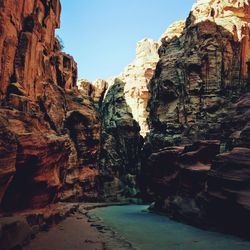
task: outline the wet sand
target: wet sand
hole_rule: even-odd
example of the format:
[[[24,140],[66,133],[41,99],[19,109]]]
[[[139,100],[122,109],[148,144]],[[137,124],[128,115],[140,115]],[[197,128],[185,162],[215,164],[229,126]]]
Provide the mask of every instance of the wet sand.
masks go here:
[[[30,242],[31,243],[22,249],[27,250],[68,250],[72,249],[77,250],[84,250],[82,249],[91,250],[100,250],[104,249],[104,243],[102,242],[102,238],[100,234],[96,228],[91,226],[89,222],[87,217],[81,214],[75,214],[66,219],[57,225],[53,226],[48,232],[42,232],[36,235],[36,238]]]
[[[125,239],[120,236],[105,225],[96,217],[90,216],[88,210],[93,208],[96,206],[92,204],[89,206],[85,204],[84,206],[80,206],[77,212],[71,215],[67,218],[58,224],[53,226],[47,231],[38,233],[32,241],[26,246],[21,249],[26,250],[118,250],[129,250],[134,249],[130,243]],[[96,207],[102,206],[99,203]]]

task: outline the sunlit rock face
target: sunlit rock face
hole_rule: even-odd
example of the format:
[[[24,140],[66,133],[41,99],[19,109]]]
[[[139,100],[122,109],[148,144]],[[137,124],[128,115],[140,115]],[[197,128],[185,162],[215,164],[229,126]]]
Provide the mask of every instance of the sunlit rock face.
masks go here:
[[[186,21],[182,20],[178,20],[180,21],[177,21],[170,25],[167,29],[162,35],[160,39],[160,40],[162,43],[167,40],[177,37],[180,37],[185,27],[186,23]]]
[[[132,111],[133,117],[139,124],[141,128],[140,134],[144,137],[149,130],[147,121],[148,113],[146,109],[148,100],[148,90],[147,86],[150,80],[154,73],[156,65],[159,59],[158,53],[159,43],[154,41],[151,39],[145,38],[137,43],[136,48],[136,57],[133,62],[129,64],[117,78],[121,80],[126,83],[124,88],[125,98],[127,103],[130,107]],[[110,84],[113,85],[113,80],[109,80]]]
[[[39,1],[29,1],[25,0],[15,1],[3,0],[0,4],[0,104],[0,193],[0,207],[9,210],[15,210],[32,207],[40,207],[59,200],[95,199],[97,197],[96,180],[98,173],[96,165],[99,153],[100,121],[96,109],[88,95],[81,94],[76,88],[77,66],[72,57],[60,51],[61,45],[55,37],[55,29],[59,27],[61,6],[59,0]]]
[[[148,90],[147,85],[153,75],[159,57],[157,52],[159,44],[150,39],[143,39],[137,43],[136,50],[136,57],[134,61],[126,67],[118,77],[110,79],[106,81],[98,80],[90,85],[85,81],[79,81],[78,85],[86,85],[90,86],[90,93],[98,110],[100,111],[102,123],[101,128],[101,142],[100,167],[100,195],[106,200],[122,200],[127,197],[134,197],[139,192],[137,182],[137,177],[140,172],[140,153],[143,143],[143,137],[148,131],[148,125],[147,123],[148,113],[146,109],[148,100]]]
[[[149,101],[148,105],[150,133],[142,155],[142,172],[141,183],[146,197],[156,200],[155,209],[166,212],[177,218],[200,226],[215,227],[223,230],[250,237],[247,222],[250,218],[249,181],[249,135],[250,117],[249,113],[250,55],[250,34],[249,1],[212,1],[198,1],[193,7],[185,23],[181,22],[171,26],[161,39],[162,43],[159,49],[160,58],[153,77],[149,84]]]
[[[169,27],[163,35],[161,36],[160,41],[153,41],[152,39],[146,38],[139,41],[136,46],[136,56],[133,62],[130,63],[117,78],[121,80],[126,83],[124,88],[125,98],[127,103],[130,107],[132,111],[133,117],[139,124],[141,129],[140,133],[144,138],[149,131],[149,128],[147,120],[149,114],[147,110],[147,105],[149,97],[148,85],[155,72],[156,66],[159,60],[158,50],[161,44],[164,39],[172,37],[177,36],[182,32],[185,25],[185,21],[178,21]],[[109,80],[110,85],[112,85],[114,79]]]
[[[28,1],[22,0],[17,2],[15,1],[1,1],[1,31],[0,48],[2,59],[0,63],[1,73],[0,84],[1,94],[0,98],[3,99],[6,93],[9,82],[19,82],[26,91],[29,96],[34,100],[43,93],[43,83],[50,80],[54,82],[59,82],[61,87],[72,88],[77,76],[77,69],[76,64],[70,56],[63,53],[57,53],[61,46],[54,35],[55,31],[60,25],[60,18],[61,6],[59,0],[49,1],[45,3],[42,1]]]
[[[77,83],[79,89],[81,93],[86,95],[90,97],[95,106],[100,113],[101,109],[104,98],[109,86],[108,82],[104,80],[99,79],[91,83],[90,81],[86,80],[79,80]]]
[[[234,41],[239,41],[241,44],[241,60],[240,64],[242,76],[243,75],[245,79],[247,75],[247,62],[250,57],[249,32],[250,12],[249,0],[236,0],[238,1],[230,0],[225,0],[221,1],[217,0],[212,0],[208,1],[199,1],[194,5],[192,9],[192,13],[195,19],[194,22],[195,24],[201,22],[205,20],[210,20],[221,26],[231,33],[234,37]]]

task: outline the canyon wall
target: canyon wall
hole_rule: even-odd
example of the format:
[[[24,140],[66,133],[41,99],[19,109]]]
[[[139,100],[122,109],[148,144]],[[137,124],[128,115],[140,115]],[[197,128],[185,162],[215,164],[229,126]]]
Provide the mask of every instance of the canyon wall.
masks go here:
[[[154,73],[159,57],[158,53],[159,43],[154,41],[151,39],[145,38],[138,42],[136,46],[136,56],[133,62],[129,64],[117,78],[126,83],[124,89],[125,97],[127,103],[131,109],[134,118],[139,124],[141,129],[140,133],[144,138],[149,131],[147,120],[148,116],[147,108],[148,96],[148,88],[147,86]]]
[[[78,88],[80,93],[89,97],[91,101],[100,115],[101,131],[100,152],[100,156],[98,160],[99,172],[98,184],[99,190],[99,198],[105,201],[123,201],[129,198],[135,197],[139,191],[137,183],[137,178],[140,172],[140,152],[144,142],[143,138],[140,134],[140,126],[134,116],[133,110],[135,113],[138,107],[137,104],[131,108],[127,101],[138,102],[137,93],[141,87],[140,83],[136,88],[131,87],[131,82],[123,82],[120,78],[114,78],[111,82],[103,80],[97,80],[91,83],[90,81],[81,79],[77,82]],[[143,107],[139,112],[146,111],[145,107],[147,99],[144,99]],[[135,91],[137,94],[128,97],[128,94]],[[133,73],[137,69],[133,67]],[[144,57],[148,54],[144,52]],[[146,116],[143,121],[146,122]]]
[[[102,197],[106,200],[120,200],[124,197],[131,197],[136,195],[138,191],[137,182],[137,177],[140,171],[140,151],[143,144],[143,139],[140,133],[140,127],[137,121],[133,117],[132,110],[126,101],[125,90],[126,83],[117,78],[106,94],[101,110],[102,124],[101,143],[100,166],[100,178],[102,185],[101,189],[100,189]]]
[[[154,209],[165,212],[174,217],[199,226],[217,226],[223,230],[238,233],[247,232],[250,210],[249,190],[250,134],[250,88],[250,10],[248,1],[210,0],[196,2],[186,21],[179,21],[170,26],[162,36],[159,43],[146,38],[137,43],[136,58],[112,83],[100,80],[93,83],[83,80],[76,86],[77,66],[72,57],[62,52],[60,43],[55,36],[55,30],[60,24],[60,0],[36,1],[22,0],[18,2],[3,0],[0,4],[0,125],[0,210],[17,210],[35,207],[41,207],[57,201],[66,201],[121,200],[125,197],[135,197],[140,193],[145,200],[155,201]]]
[[[159,50],[160,60],[158,63],[155,75],[149,86],[150,92],[149,108],[150,116],[151,141],[157,147],[168,146],[180,143],[188,143],[198,139],[214,138],[218,139],[221,135],[220,127],[221,119],[225,114],[225,108],[246,86],[248,79],[248,73],[247,64],[250,58],[249,29],[249,7],[244,2],[216,1],[199,1],[194,6],[186,22],[185,27],[181,26],[178,33],[165,37]],[[240,15],[237,11],[241,11]]]
[[[150,132],[142,154],[142,191],[147,199],[155,200],[154,209],[163,211],[174,217],[196,225],[220,228],[222,230],[240,234],[249,237],[249,226],[247,222],[250,217],[249,168],[250,170],[249,135],[250,117],[249,113],[250,59],[250,1],[208,0],[206,1],[197,1],[185,23],[177,21],[162,38],[162,44],[159,49],[160,58],[153,77],[149,84],[149,104],[148,102]]]
[[[148,90],[147,85],[153,74],[159,57],[157,51],[159,47],[159,43],[147,38],[138,42],[136,46],[136,56],[132,63],[125,67],[121,74],[108,80],[104,88],[103,81],[99,80],[93,83],[92,92],[97,94],[92,94],[95,103],[99,101],[98,109],[101,113],[102,121],[100,165],[100,172],[101,196],[106,200],[122,200],[127,197],[134,197],[139,193],[138,178],[141,169],[140,158],[140,154],[144,139],[149,130],[147,121],[148,113],[146,109],[148,100]],[[102,96],[101,100],[98,96]]]
[[[3,210],[16,210],[31,207],[40,207],[59,200],[97,199],[97,183],[96,179],[98,175],[97,162],[99,151],[100,129],[100,121],[99,116],[88,94],[80,93],[76,87],[77,71],[77,66],[72,57],[60,51],[61,46],[55,35],[55,29],[60,27],[60,0],[39,1],[22,0],[18,1],[4,0],[0,2],[0,136],[0,205]]]

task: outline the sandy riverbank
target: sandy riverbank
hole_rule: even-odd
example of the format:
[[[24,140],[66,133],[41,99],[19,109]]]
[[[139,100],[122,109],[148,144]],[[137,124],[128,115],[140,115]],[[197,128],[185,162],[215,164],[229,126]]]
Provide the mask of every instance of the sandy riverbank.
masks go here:
[[[83,204],[85,205],[80,205],[77,211],[58,224],[52,226],[48,231],[40,232],[36,235],[34,239],[30,241],[30,243],[22,248],[24,250],[105,250],[115,250],[119,249],[123,250],[134,249],[130,243],[118,235],[109,228],[104,225],[98,218],[94,218],[89,216],[88,210],[98,207],[107,206],[113,204]]]

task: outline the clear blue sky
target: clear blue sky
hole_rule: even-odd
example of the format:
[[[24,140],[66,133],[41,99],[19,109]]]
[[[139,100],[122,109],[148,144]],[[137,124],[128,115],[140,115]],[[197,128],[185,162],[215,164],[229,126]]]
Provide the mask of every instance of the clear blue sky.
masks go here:
[[[177,20],[186,18],[195,0],[98,0],[61,0],[62,7],[61,24],[61,29],[56,32],[62,39],[65,47],[64,50],[73,56],[78,64],[78,79],[84,78],[90,80],[94,80],[98,78],[104,79],[119,74],[127,64],[131,62],[135,56],[135,43],[145,37],[148,37],[157,40],[170,24]]]

